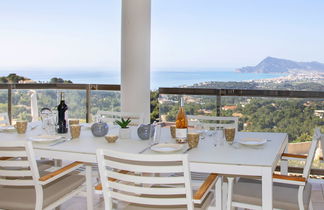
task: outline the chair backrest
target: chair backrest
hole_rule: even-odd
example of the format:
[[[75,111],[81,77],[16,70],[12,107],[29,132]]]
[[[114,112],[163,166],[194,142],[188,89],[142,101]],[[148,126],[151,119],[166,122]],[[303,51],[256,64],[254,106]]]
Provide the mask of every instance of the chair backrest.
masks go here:
[[[321,147],[322,153],[322,157],[323,159],[320,161],[324,162],[324,159],[323,161],[324,157],[324,134],[320,140]]]
[[[142,113],[137,113],[123,112],[119,112],[103,111],[99,110],[96,115],[100,117],[102,121],[103,121],[109,124],[114,124],[115,120],[119,120],[122,118],[127,119],[128,117],[131,121],[130,125],[135,126],[142,124],[144,121],[144,114]]]
[[[321,133],[319,128],[315,128],[314,134],[312,140],[308,155],[306,161],[303,172],[303,177],[308,178],[310,173],[311,168],[314,158],[318,143],[321,138],[322,142],[324,141],[324,135],[322,134]]]
[[[30,141],[13,141],[1,140],[0,143],[0,185],[13,186],[34,186],[38,183],[39,175],[36,162],[33,151],[32,144]]]
[[[238,117],[224,117],[212,116],[192,115],[187,115],[189,127],[190,126],[194,126],[194,127],[199,125],[200,126],[204,129],[213,130],[217,127],[229,128],[229,127],[233,128],[234,127],[236,132],[238,132]]]
[[[157,155],[135,154],[125,153],[108,150],[98,149],[97,154],[100,176],[103,187],[105,201],[111,198],[128,202],[147,205],[161,205],[165,206],[176,205],[187,205],[187,209],[193,209],[192,192],[191,190],[188,157],[186,154]],[[159,176],[154,176],[154,174],[159,174]],[[175,176],[166,176],[171,174]]]
[[[9,113],[0,113],[0,125],[10,125],[8,114]]]

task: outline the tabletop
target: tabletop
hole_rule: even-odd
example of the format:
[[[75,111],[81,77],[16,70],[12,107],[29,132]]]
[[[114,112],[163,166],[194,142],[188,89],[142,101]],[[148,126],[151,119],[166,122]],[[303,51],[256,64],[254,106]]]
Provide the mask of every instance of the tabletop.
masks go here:
[[[235,138],[250,137],[263,138],[267,140],[265,144],[258,146],[249,146],[239,145],[233,146],[225,145],[217,147],[214,146],[212,138],[207,136],[205,139],[201,139],[197,148],[194,148],[188,152],[190,161],[195,162],[234,165],[265,166],[270,167],[274,165],[288,143],[288,137],[286,133],[254,132],[238,132]],[[149,145],[149,140],[140,140],[136,133],[136,127],[132,127],[132,139],[119,139],[114,143],[109,143],[102,137],[94,137],[89,128],[83,127],[79,138],[68,141],[54,146],[50,146],[51,143],[33,143],[35,149],[66,152],[82,154],[88,154],[95,155],[95,153],[98,148],[109,149],[132,153],[138,153]],[[28,140],[29,137],[38,135],[44,132],[40,127],[29,131],[25,134],[18,134],[15,132],[1,132],[0,135],[1,139],[14,140]],[[169,142],[174,143],[174,139],[172,139],[168,128],[162,128],[162,134],[160,140],[163,142]],[[110,129],[109,134],[117,134],[119,129],[115,128],[114,129]],[[148,150],[143,154],[162,154]],[[188,146],[184,145],[183,149],[176,153],[182,153]]]

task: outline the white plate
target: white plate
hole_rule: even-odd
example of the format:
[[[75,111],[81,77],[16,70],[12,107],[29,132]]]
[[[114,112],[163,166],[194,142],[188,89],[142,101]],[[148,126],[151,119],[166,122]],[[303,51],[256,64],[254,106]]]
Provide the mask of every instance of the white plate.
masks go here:
[[[30,140],[37,142],[44,143],[53,141],[58,140],[63,138],[61,136],[53,135],[38,135],[40,136],[29,137]]]
[[[158,144],[153,146],[152,145],[151,150],[158,152],[165,153],[169,153],[177,151],[182,149],[183,147],[183,145],[179,144]]]
[[[13,126],[0,126],[0,131],[13,131],[17,129]]]
[[[241,144],[248,145],[261,145],[267,142],[267,140],[262,138],[248,137],[244,137],[246,138],[241,138],[236,141],[237,142]]]

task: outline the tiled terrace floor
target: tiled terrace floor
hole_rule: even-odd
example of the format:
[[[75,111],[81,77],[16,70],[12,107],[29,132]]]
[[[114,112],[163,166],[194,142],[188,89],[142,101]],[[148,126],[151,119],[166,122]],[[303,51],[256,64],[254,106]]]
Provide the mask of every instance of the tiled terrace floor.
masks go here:
[[[311,198],[313,205],[314,210],[324,210],[324,180],[314,179],[313,178],[310,182],[312,183],[312,194]],[[65,203],[61,206],[61,210],[86,210],[86,201],[85,197],[76,197],[71,199]],[[95,209],[98,210],[103,210],[104,208],[104,204],[102,196],[96,195],[95,196]]]

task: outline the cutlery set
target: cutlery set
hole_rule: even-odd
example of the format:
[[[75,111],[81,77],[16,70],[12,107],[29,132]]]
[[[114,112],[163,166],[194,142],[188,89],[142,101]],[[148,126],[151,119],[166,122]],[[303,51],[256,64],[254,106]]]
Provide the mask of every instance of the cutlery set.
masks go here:
[[[61,139],[63,139],[59,141],[49,145],[49,146],[53,146],[66,142],[71,140],[71,138],[63,137],[62,135]]]

